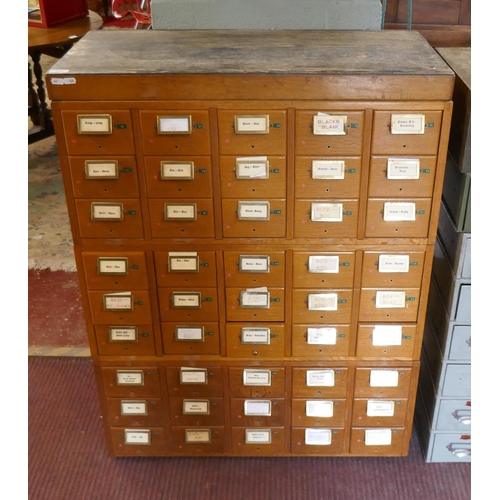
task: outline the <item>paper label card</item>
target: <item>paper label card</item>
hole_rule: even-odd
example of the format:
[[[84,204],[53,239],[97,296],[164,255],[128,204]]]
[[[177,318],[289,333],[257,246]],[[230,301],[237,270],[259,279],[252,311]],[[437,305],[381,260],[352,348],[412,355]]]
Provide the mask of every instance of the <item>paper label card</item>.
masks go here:
[[[241,330],[241,344],[255,344],[270,345],[270,337],[271,335],[270,328],[257,328],[243,327]]]
[[[204,327],[193,327],[185,326],[187,327],[176,326],[175,331],[175,340],[177,341],[204,342]]]
[[[332,115],[324,113],[319,113],[313,117],[313,135],[346,135],[347,131],[347,116],[343,115]]]
[[[245,308],[270,308],[270,292],[241,291],[240,294],[240,307]]]
[[[308,261],[308,271],[311,273],[339,273],[339,256],[325,256],[319,255],[317,256],[309,256]]]
[[[147,405],[146,401],[121,401],[120,407],[120,411],[121,415],[147,415],[148,413]]]
[[[249,157],[247,158],[237,158],[236,161],[235,171],[237,179],[248,180],[269,179],[269,163],[266,157]]]
[[[128,275],[128,258],[124,257],[122,258],[118,257],[114,258],[110,257],[98,257],[97,262],[97,270],[99,275]]]
[[[392,441],[392,433],[391,429],[365,429],[365,445],[370,446],[380,446],[391,445]]]
[[[138,342],[138,328],[134,326],[123,326],[125,327],[117,326],[109,326],[109,342]]]
[[[244,400],[244,416],[271,416],[272,408],[272,404],[270,400]]]
[[[322,293],[318,294],[308,294],[308,310],[329,311],[336,311],[338,308],[338,295],[335,293]]]
[[[209,400],[189,400],[185,399],[187,400],[183,400],[183,414],[187,415],[192,414],[197,414],[210,415],[210,404]]]
[[[343,203],[311,203],[311,221],[324,222],[342,222],[343,218]]]
[[[388,158],[387,163],[387,179],[394,180],[392,179],[401,180],[418,180],[420,172],[420,159],[414,159]]]
[[[151,434],[150,430],[146,429],[125,429],[125,439],[124,441],[126,445],[151,445]]]
[[[238,201],[238,220],[270,220],[270,203],[266,201],[253,202],[247,201]]]
[[[245,429],[245,444],[271,444],[271,429]]]
[[[334,374],[334,370],[330,369],[324,370],[306,370],[306,385],[309,387],[334,387],[335,383]]]
[[[106,311],[132,311],[134,308],[134,301],[133,297],[130,292],[119,292],[121,293],[105,294],[103,296],[103,309]]]
[[[307,344],[318,345],[335,345],[337,332],[336,328],[332,327],[307,327]]]
[[[91,202],[91,220],[96,221],[119,221],[123,220],[124,216],[123,204],[119,203],[118,204],[101,202]]]
[[[323,446],[331,445],[332,441],[332,433],[330,429],[324,429],[306,428],[305,431],[305,444],[308,445]]]
[[[393,401],[369,400],[367,402],[367,408],[366,412],[368,417],[390,417],[394,416],[395,402]]]
[[[119,370],[116,373],[116,384],[121,386],[124,385],[129,385],[140,386],[144,385],[144,372],[141,370],[132,371],[134,370],[127,371],[123,371]]]
[[[95,179],[118,179],[119,177],[118,161],[110,161],[86,160],[84,169],[85,171],[85,178],[90,180]]]
[[[372,335],[372,340],[373,346],[394,346],[402,344],[402,326],[398,325],[378,325],[374,327]]]
[[[180,372],[180,384],[201,384],[205,385],[208,384],[208,370],[204,369],[187,367],[181,367]]]
[[[247,369],[243,369],[243,386],[271,386],[271,370]]]
[[[395,291],[388,290],[384,291],[376,291],[375,306],[377,308],[406,308],[406,292],[402,291]]]
[[[378,271],[381,273],[408,273],[410,264],[410,255],[399,255],[389,254],[387,255],[380,255],[378,262]]]
[[[317,417],[328,418],[333,417],[334,413],[334,406],[333,401],[309,400],[306,403],[306,416],[311,417]]]
[[[193,272],[199,272],[199,258],[196,254],[184,254],[169,252],[168,257],[168,272],[172,273]]]
[[[185,432],[185,443],[211,443],[211,429],[187,429]]]
[[[416,204],[411,202],[384,202],[384,210],[383,217],[384,221],[416,221]]]
[[[270,273],[270,256],[252,255],[241,255],[239,258],[239,268],[240,272],[251,273]]]
[[[89,134],[104,135],[108,135],[112,133],[112,119],[111,115],[107,114],[101,115],[95,115],[77,115],[77,128],[78,134],[83,135]]]
[[[158,134],[192,134],[192,118],[189,114],[188,116],[157,116],[157,130]]]
[[[161,161],[160,166],[160,178],[163,180],[190,180],[194,179],[194,162],[190,161],[181,162],[171,161]]]
[[[312,166],[311,175],[312,179],[325,180],[340,180],[344,179],[345,171],[345,160],[312,160]]]
[[[398,134],[402,135],[407,134],[424,134],[425,130],[425,114],[391,114],[391,134]]]
[[[399,375],[397,370],[370,370],[370,387],[398,387]]]
[[[197,309],[201,308],[201,292],[173,292],[171,297],[172,303],[172,308],[192,308]]]
[[[269,134],[269,115],[236,115],[234,124],[235,134]]]
[[[166,221],[177,220],[197,220],[197,203],[175,204],[166,203],[164,206],[164,218]]]

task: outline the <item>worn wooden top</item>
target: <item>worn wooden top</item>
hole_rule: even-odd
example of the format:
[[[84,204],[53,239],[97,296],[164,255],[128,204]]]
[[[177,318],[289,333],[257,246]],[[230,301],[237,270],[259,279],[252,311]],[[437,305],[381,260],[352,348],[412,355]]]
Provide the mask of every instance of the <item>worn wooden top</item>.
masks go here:
[[[233,74],[253,74],[276,75],[285,74],[318,75],[429,75],[435,77],[454,75],[452,71],[418,32],[400,30],[380,31],[358,31],[296,30],[274,31],[215,30],[105,30],[88,33],[59,61],[51,68],[48,74],[93,75],[167,74],[180,75],[213,74],[228,75]]]
[[[469,90],[471,89],[471,47],[443,47],[441,48],[436,48],[436,50],[450,66],[459,78],[461,80],[462,80]]]

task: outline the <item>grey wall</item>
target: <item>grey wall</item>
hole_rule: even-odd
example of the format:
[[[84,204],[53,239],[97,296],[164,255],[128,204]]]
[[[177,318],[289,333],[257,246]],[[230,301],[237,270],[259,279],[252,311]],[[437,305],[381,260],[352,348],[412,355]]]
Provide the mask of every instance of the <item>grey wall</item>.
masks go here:
[[[372,30],[379,30],[381,23],[381,0],[218,0],[152,0],[152,29],[328,29],[345,30],[349,29]]]

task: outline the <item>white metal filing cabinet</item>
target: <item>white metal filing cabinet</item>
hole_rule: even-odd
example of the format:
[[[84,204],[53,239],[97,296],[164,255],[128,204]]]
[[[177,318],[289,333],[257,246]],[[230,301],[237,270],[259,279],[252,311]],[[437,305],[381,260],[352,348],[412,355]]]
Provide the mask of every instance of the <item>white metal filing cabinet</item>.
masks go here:
[[[470,160],[470,48],[446,48],[437,50],[457,75],[454,94],[454,109],[438,230],[438,237],[435,245],[428,308],[423,342],[422,361],[415,415],[426,462],[471,462],[471,316],[471,239],[470,216],[471,207],[470,190],[471,169]]]

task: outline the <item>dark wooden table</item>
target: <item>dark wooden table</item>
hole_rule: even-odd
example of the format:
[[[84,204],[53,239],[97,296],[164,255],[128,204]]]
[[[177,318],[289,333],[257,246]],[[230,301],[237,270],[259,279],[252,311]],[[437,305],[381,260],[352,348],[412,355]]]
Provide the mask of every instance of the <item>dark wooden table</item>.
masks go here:
[[[28,54],[29,58],[28,77],[28,114],[34,126],[28,131],[28,145],[54,134],[51,113],[46,101],[45,85],[42,68],[40,61],[42,54],[57,58],[61,58],[69,49],[89,31],[101,29],[103,25],[102,16],[90,10],[88,16],[77,20],[50,28],[28,27]]]

